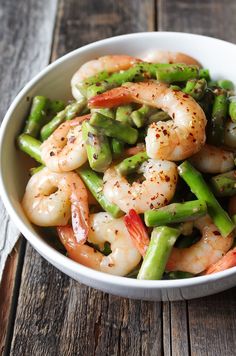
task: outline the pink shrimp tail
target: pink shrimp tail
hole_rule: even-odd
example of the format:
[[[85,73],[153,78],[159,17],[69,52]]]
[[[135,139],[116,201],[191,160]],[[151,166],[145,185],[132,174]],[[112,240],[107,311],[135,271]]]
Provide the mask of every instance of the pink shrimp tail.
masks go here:
[[[127,229],[136,247],[142,256],[144,256],[148,247],[149,243],[149,237],[144,225],[141,219],[134,209],[131,209],[128,214],[127,213],[124,217],[124,221]]]
[[[218,272],[223,271],[229,268],[236,266],[236,246],[235,248],[231,250],[217,262],[209,267],[205,272],[204,274],[206,275]]]
[[[88,102],[88,107],[91,108],[110,108],[126,104],[132,101],[132,98],[128,89],[123,86],[116,88],[110,90],[106,92],[95,96],[91,98]]]

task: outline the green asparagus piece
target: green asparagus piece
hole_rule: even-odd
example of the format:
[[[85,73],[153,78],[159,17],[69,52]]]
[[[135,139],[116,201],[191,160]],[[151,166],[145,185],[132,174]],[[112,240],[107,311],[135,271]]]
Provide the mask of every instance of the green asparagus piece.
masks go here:
[[[96,109],[91,109],[91,114],[97,112],[101,114],[106,117],[108,117],[112,119],[115,119],[115,113],[113,109],[107,108],[94,108]]]
[[[133,109],[132,105],[125,105],[118,107],[116,111],[116,120],[119,121],[124,124],[129,124],[130,126],[132,122],[131,118],[131,114],[133,110]]]
[[[100,94],[108,90],[121,85],[126,82],[138,81],[142,81],[144,78],[142,66],[138,65],[132,67],[127,70],[114,73],[113,73],[105,80],[95,84],[93,84],[88,87],[87,86],[86,97],[90,98],[98,94]],[[83,91],[84,93],[84,88]]]
[[[27,134],[24,133],[17,137],[17,139],[18,147],[24,152],[36,160],[37,162],[42,163],[43,163],[41,159],[41,152],[40,150],[41,142],[33,137]]]
[[[232,97],[230,98],[229,109],[229,113],[230,117],[233,122],[236,122],[236,97]]]
[[[114,138],[112,138],[111,141],[111,147],[113,155],[113,156],[115,159],[119,157],[120,157],[124,150],[124,143]]]
[[[108,139],[104,136],[99,133],[97,129],[91,126],[88,122],[84,121],[82,125],[82,131],[83,139],[86,145],[87,154],[90,167],[97,172],[103,172],[107,169],[110,164],[112,160],[112,156],[110,148]]]
[[[214,100],[215,97],[213,92],[212,91],[212,90],[207,88],[203,97],[200,101],[198,101],[199,104],[202,108],[205,113],[206,116],[209,120],[210,121],[212,113],[212,108]]]
[[[50,100],[48,106],[48,110],[50,115],[55,115],[59,112],[63,110],[64,110],[65,106],[66,106],[64,102],[60,100]]]
[[[145,224],[149,227],[158,226],[192,220],[199,217],[204,216],[207,212],[207,207],[205,202],[201,200],[196,200],[194,201],[189,201],[181,203],[174,203],[158,209],[146,211],[144,214]]]
[[[170,89],[174,90],[175,91],[181,91],[182,90],[180,86],[176,85],[170,85]]]
[[[171,280],[176,279],[180,279],[191,278],[195,276],[194,274],[188,272],[178,271],[172,271],[174,272],[169,272],[165,274],[165,279],[169,279]]]
[[[37,137],[41,128],[44,124],[44,121],[47,113],[47,109],[49,101],[46,97],[42,96],[34,96],[29,116],[27,120],[26,125],[23,132],[33,137]]]
[[[235,226],[227,213],[220,205],[213,194],[204,180],[200,172],[198,172],[188,161],[184,161],[178,168],[179,174],[189,186],[192,192],[196,195],[198,199],[206,202],[209,214],[213,220],[213,221],[221,233],[222,236],[226,236],[233,230]]]
[[[139,108],[139,109],[132,112],[131,117],[132,120],[134,124],[137,128],[141,128],[142,127],[146,124],[147,118],[149,116],[153,113],[153,108],[147,105],[144,105]]]
[[[153,229],[151,236],[150,244],[149,245],[138,275],[137,279],[148,280],[158,280],[162,278],[165,268],[168,259],[173,246],[180,233],[178,229],[171,228],[166,226],[162,226]]]
[[[84,96],[86,96],[87,92],[87,88],[90,86],[95,85],[99,85],[100,82],[104,81],[108,78],[110,74],[106,71],[101,71],[103,72],[100,72],[94,76],[88,78],[84,81],[81,83],[79,83],[76,85],[79,90],[82,94]]]
[[[37,173],[42,170],[45,166],[43,165],[39,165],[41,166],[31,168],[30,170],[30,174],[31,176]]]
[[[91,169],[86,167],[80,167],[80,168],[76,170],[84,182],[87,187],[101,206],[101,207],[115,218],[117,218],[123,215],[123,213],[119,208],[117,205],[111,203],[107,200],[103,194],[103,182],[101,178]]]
[[[236,170],[231,171],[226,173],[220,174],[211,178],[211,182],[215,195],[220,197],[231,196],[235,195],[236,193]]]
[[[199,72],[199,67],[195,65],[177,64],[163,64],[163,65],[159,67],[156,71],[156,79],[162,82],[170,83],[175,82],[179,82],[186,81],[190,79],[198,78]]]
[[[188,80],[185,87],[183,90],[183,92],[190,95],[196,100],[200,100],[204,96],[206,88],[207,88],[207,83],[205,79],[204,78],[199,80],[195,79]]]
[[[131,157],[129,157],[127,158],[117,165],[116,164],[116,169],[119,173],[120,175],[125,176],[136,172],[142,163],[146,161],[148,158],[147,153],[145,152],[141,152]]]
[[[41,137],[42,141],[46,140],[64,121],[73,119],[74,118],[81,113],[81,111],[85,108],[87,101],[83,97],[80,101],[74,102],[70,104],[62,111],[57,114],[49,123],[42,127],[41,132]]]
[[[138,131],[128,125],[122,123],[118,121],[105,117],[102,115],[98,113],[94,113],[91,117],[90,122],[91,125],[96,127],[100,129],[101,132],[105,135],[109,137],[112,137],[129,144],[135,144],[137,140],[138,136]]]
[[[170,116],[165,112],[161,110],[157,111],[157,112],[153,114],[148,117],[147,124],[150,124],[154,122],[163,121],[171,120]]]
[[[218,145],[222,144],[223,140],[224,132],[224,128],[225,120],[227,115],[228,107],[227,95],[225,91],[223,90],[218,90],[217,92],[213,103],[212,114],[211,120],[209,124],[208,134],[209,142],[214,145]]]
[[[232,81],[228,80],[219,80],[217,83],[220,88],[224,89],[229,91],[234,90],[234,85]]]
[[[233,122],[230,120],[226,122],[224,132],[224,144],[232,148],[236,148],[236,121],[234,122]]]
[[[204,68],[200,68],[199,71],[199,77],[200,79],[204,79],[208,82],[211,80],[209,70]]]

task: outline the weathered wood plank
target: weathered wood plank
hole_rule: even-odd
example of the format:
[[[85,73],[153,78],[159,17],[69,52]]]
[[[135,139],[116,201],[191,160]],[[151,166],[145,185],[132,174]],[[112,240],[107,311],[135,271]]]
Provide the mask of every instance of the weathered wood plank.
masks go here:
[[[235,289],[223,293],[199,300],[185,302],[171,303],[170,324],[164,332],[166,336],[166,342],[164,342],[164,350],[168,345],[168,340],[172,345],[172,351],[173,355],[188,355],[189,351],[193,355],[231,355],[235,354],[235,341],[233,336],[235,332]],[[235,32],[236,28],[235,18],[236,12],[236,3],[232,0],[227,0],[223,2],[219,0],[200,1],[176,0],[160,0],[158,3],[158,30],[183,31],[207,35],[224,39],[229,41],[236,42]]]
[[[236,345],[235,332],[236,334],[236,290],[235,288],[217,295],[188,302],[189,318],[190,341],[191,345],[191,355],[196,356],[205,356],[203,355],[211,356],[219,355],[230,356],[235,355]]]
[[[55,34],[55,44],[52,56],[53,60],[68,52],[88,43],[108,37],[135,32],[149,31],[154,30],[154,23],[155,19],[154,10],[154,0],[134,1],[128,1],[122,0],[118,1],[110,0],[99,0],[101,1],[92,0],[88,1],[82,0],[78,3],[78,0],[71,0],[69,1],[60,1],[57,24]]]
[[[21,0],[17,1],[1,0],[0,5],[0,73],[1,78],[0,83],[1,100],[0,107],[0,121],[1,121],[10,103],[25,83],[34,75],[47,64],[50,56],[53,29],[57,3],[56,0],[49,2],[45,0],[40,1],[34,0]],[[15,284],[14,276],[18,265],[18,248],[8,260],[0,290],[0,310],[1,314],[0,318],[1,322],[0,335],[0,354],[4,352],[7,329],[12,302],[13,291]],[[1,201],[0,204],[0,223],[1,249],[5,248],[5,240],[11,236],[17,239],[19,234],[13,223],[9,220]]]
[[[11,353],[26,355],[30,354],[37,355],[102,355],[146,355],[160,355],[162,350],[161,335],[162,331],[161,318],[161,303],[152,303],[125,299],[109,295],[84,286],[70,279],[52,267],[28,246],[25,259],[27,263],[24,268],[15,325],[14,335]]]
[[[223,39],[233,42],[236,42],[236,24],[235,20],[236,14],[236,2],[233,0],[207,0],[209,1],[201,0],[159,0],[158,13],[158,29],[172,31],[189,32],[206,35]]]
[[[160,355],[162,351],[162,338],[161,303],[152,303],[128,300],[105,294],[82,285],[70,279],[55,269],[40,257],[32,248],[28,246],[24,266],[11,351],[12,354],[55,355],[136,355]],[[54,59],[68,51],[89,42],[109,36],[121,34],[127,32],[141,31],[154,28],[153,1],[104,1],[70,1],[65,0],[60,2],[55,33],[55,39],[52,58]]]

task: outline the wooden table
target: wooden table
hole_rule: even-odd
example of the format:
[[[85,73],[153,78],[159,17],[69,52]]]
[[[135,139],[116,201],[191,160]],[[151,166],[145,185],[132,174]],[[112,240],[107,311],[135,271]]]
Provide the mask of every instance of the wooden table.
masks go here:
[[[100,292],[75,282],[49,264],[22,238],[8,260],[0,290],[0,355],[28,356],[111,355],[199,355],[236,355],[236,288],[217,295],[192,301],[174,302],[147,302],[124,299]],[[0,5],[0,73],[1,79],[0,86],[1,98],[0,107],[1,119],[12,100],[25,83],[49,63],[64,54],[87,43],[107,37],[126,33],[159,30],[191,32],[221,38],[236,43],[236,2],[232,0],[183,0],[79,0],[1,0]],[[0,221],[1,237],[12,232],[13,226],[0,204]]]

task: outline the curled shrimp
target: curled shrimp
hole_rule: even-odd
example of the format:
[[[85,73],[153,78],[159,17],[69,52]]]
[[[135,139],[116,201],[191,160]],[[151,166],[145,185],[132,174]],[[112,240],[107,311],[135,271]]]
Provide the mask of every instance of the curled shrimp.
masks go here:
[[[149,159],[148,161],[143,163],[139,169],[139,173],[142,173],[145,179],[143,182],[137,182],[129,183],[125,177],[119,175],[119,174],[114,167],[108,168],[103,177],[104,185],[103,193],[110,202],[118,205],[121,210],[127,213],[133,208],[138,214],[144,212],[149,209],[156,208],[166,205],[172,198],[175,192],[178,174],[175,163],[163,160],[157,160]]]
[[[141,60],[135,58],[127,55],[106,55],[108,56],[103,56],[85,63],[79,68],[73,76],[71,81],[72,93],[75,99],[78,100],[80,99],[82,95],[78,87],[84,80],[97,74],[104,71],[111,73],[116,72],[122,70],[126,70],[135,64],[141,61]]]
[[[80,245],[76,242],[73,231],[70,227],[58,227],[59,236],[68,253],[68,256],[72,259],[86,266],[94,269],[103,272],[115,275],[124,276],[133,270],[137,266],[141,259],[141,256],[137,249],[134,245],[125,226],[123,218],[116,219],[112,218],[109,214],[103,212],[90,215],[90,229],[88,235],[88,241],[98,246],[102,250],[106,241],[110,243],[111,252],[107,257],[92,247],[85,245]]]
[[[146,142],[146,150],[149,157],[156,159],[165,159],[174,161],[186,159],[199,151],[205,142],[205,134],[206,118],[204,112],[195,100],[188,95],[180,91],[173,90],[163,83],[158,83],[150,81],[139,83],[129,83],[96,96],[90,99],[89,104],[90,107],[111,107],[120,105],[131,102],[135,102],[144,104],[159,108],[168,113],[172,120],[155,122],[149,126],[145,140]]]
[[[234,168],[234,154],[221,148],[206,144],[205,144],[198,153],[197,153],[190,158],[190,162],[200,171],[206,173],[223,173],[228,171]]]
[[[174,52],[162,50],[153,50],[144,56],[142,59],[147,62],[156,63],[183,63],[189,65],[196,65],[200,67],[201,65],[196,59],[190,56],[180,52]]]
[[[198,274],[204,271],[210,266],[220,260],[227,252],[231,248],[233,241],[233,235],[231,234],[226,237],[222,237],[216,227],[213,223],[209,216],[204,216],[194,222],[194,226],[200,230],[203,235],[199,241],[188,248],[174,248],[171,253],[166,268],[169,271],[180,271],[189,272],[194,274]]]
[[[66,225],[71,218],[73,228],[77,242],[82,243],[86,241],[86,237],[88,233],[88,219],[89,213],[87,191],[83,183],[77,174],[72,172],[60,173],[52,172],[46,167],[32,176],[28,182],[24,196],[22,201],[22,205],[25,213],[31,222],[39,226],[51,226]]]
[[[51,171],[56,172],[64,172],[73,170],[79,167],[84,164],[87,160],[87,154],[84,142],[82,135],[82,122],[90,117],[90,115],[85,115],[63,123],[50,135],[48,139],[43,142],[41,146],[41,155],[42,159],[45,164]]]
[[[236,266],[236,248],[234,248],[226,253],[226,255],[222,257],[219,261],[209,267],[204,274],[212,274],[218,272],[223,271],[229,268],[234,267]]]

